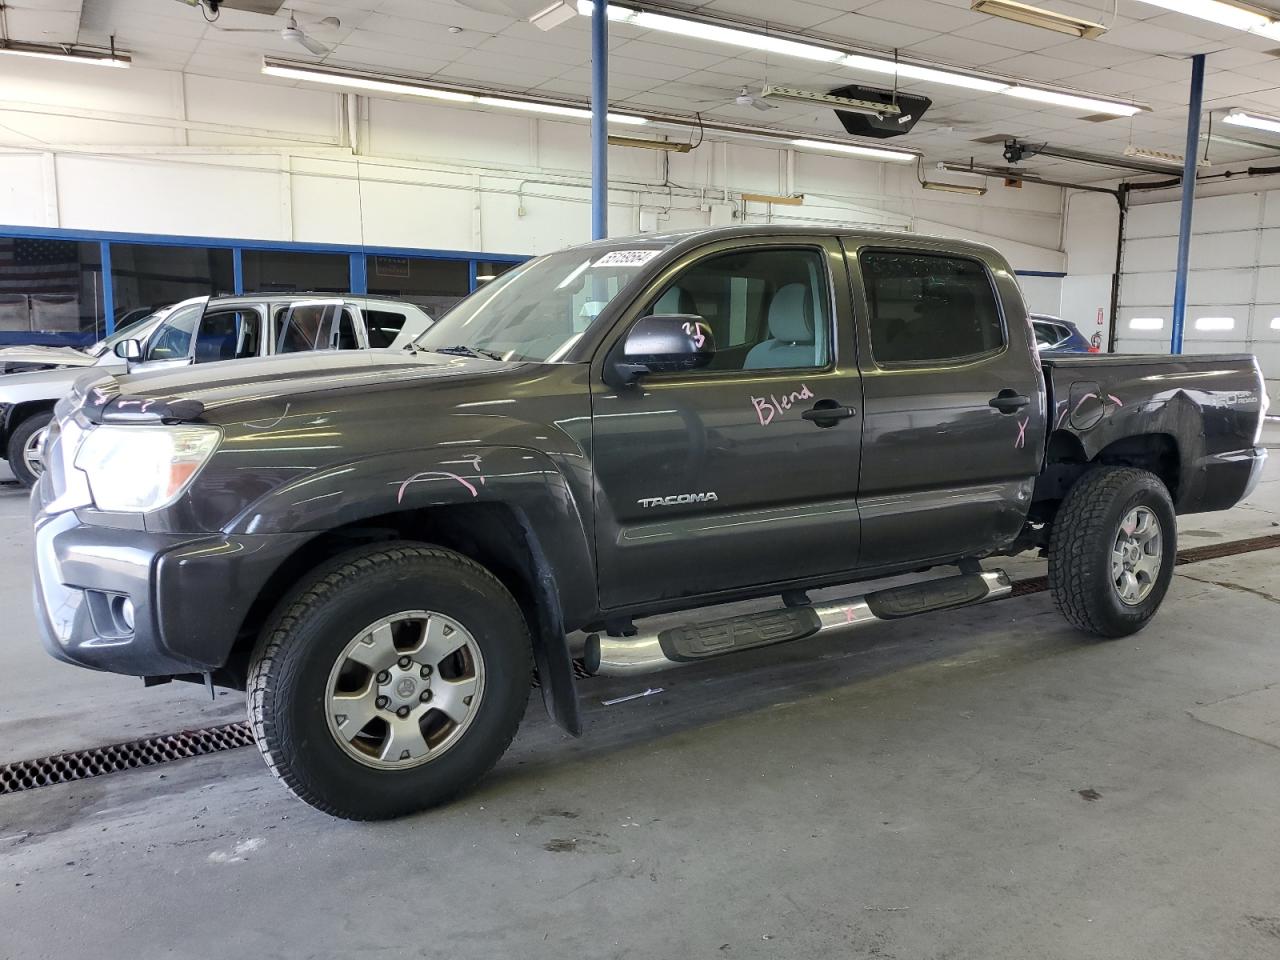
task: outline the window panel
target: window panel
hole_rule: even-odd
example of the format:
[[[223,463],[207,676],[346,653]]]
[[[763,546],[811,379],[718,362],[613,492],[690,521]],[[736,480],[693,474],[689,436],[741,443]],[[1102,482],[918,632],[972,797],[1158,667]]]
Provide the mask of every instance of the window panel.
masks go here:
[[[225,310],[208,312],[201,318],[196,336],[194,359],[196,363],[211,362],[257,356],[260,350],[261,322],[259,314],[254,310]]]
[[[350,291],[350,260],[347,254],[317,253],[245,249],[242,254],[243,281],[245,293],[288,292],[346,293]]]
[[[366,309],[365,314],[369,344],[371,348],[381,348],[390,347],[402,329],[407,319],[407,315],[402,312],[385,309]]]
[[[231,249],[120,243],[111,243],[113,295],[116,327],[135,321],[162,307],[191,297],[226,295],[234,292],[233,258]]]
[[[910,252],[870,251],[859,257],[868,301],[872,354],[878,364],[953,361],[994,352],[1004,345],[1004,327],[986,267],[976,260]]]
[[[369,255],[367,259],[367,282],[369,295],[395,297],[421,306],[433,319],[437,319],[470,293],[469,263],[462,260],[444,260],[395,256]]]
[[[37,238],[0,237],[0,343],[90,343],[105,334],[100,243]]]

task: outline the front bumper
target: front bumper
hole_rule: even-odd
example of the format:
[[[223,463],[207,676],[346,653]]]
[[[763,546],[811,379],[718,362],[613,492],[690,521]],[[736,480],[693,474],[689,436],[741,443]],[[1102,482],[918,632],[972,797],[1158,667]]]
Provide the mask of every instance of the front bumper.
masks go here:
[[[137,676],[160,676],[213,671],[226,664],[239,631],[267,579],[310,534],[227,536],[156,534],[83,523],[74,510],[47,516],[37,510],[35,521],[35,612],[44,646],[55,658],[94,669]],[[133,608],[131,629],[119,614],[126,598]]]

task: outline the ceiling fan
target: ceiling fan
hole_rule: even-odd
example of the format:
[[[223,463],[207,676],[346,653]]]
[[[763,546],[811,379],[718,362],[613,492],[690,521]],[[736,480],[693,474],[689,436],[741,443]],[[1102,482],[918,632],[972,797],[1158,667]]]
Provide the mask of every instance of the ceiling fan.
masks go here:
[[[776,108],[777,104],[771,102],[762,95],[762,90],[754,90],[748,86],[741,86],[735,92],[719,88],[699,86],[694,86],[686,89],[700,89],[719,95],[714,99],[696,100],[691,102],[698,105],[711,104],[726,106],[731,104],[746,107],[752,107],[761,111],[768,111]]]
[[[312,37],[300,27],[295,16],[290,12],[288,23],[278,30],[274,28],[226,28],[214,26],[222,32],[261,33],[267,34],[276,33],[284,40],[295,42],[317,56],[325,55],[330,52],[330,47]],[[330,16],[314,22],[313,26],[328,29],[338,29],[341,25],[339,18]]]

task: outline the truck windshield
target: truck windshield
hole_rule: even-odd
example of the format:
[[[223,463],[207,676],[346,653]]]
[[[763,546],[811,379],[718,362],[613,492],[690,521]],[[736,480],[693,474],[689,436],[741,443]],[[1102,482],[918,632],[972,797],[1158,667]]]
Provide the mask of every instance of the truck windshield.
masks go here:
[[[537,258],[511,270],[461,302],[414,342],[427,351],[466,352],[512,361],[559,362],[603,310],[641,272],[639,267],[662,251],[664,245],[641,242],[622,249],[567,250]]]

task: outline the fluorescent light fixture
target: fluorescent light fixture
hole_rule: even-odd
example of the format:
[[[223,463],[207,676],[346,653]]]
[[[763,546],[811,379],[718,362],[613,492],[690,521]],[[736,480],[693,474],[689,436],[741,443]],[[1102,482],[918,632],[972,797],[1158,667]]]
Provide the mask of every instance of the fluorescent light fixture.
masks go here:
[[[1276,316],[1278,317],[1273,317],[1270,323],[1270,329],[1275,330],[1280,330],[1280,316]]]
[[[1080,38],[1092,39],[1106,32],[1107,27],[1098,23],[1080,19],[1042,8],[1010,0],[972,0],[971,10]]]
[[[636,137],[609,135],[606,140],[610,145],[679,153],[688,153],[693,149],[692,144],[682,141],[659,140]]]
[[[640,10],[608,4],[607,15],[609,19],[652,30],[703,40],[734,45],[756,50],[833,63],[842,59],[845,54],[842,50],[695,19],[684,18],[645,10]],[[593,3],[589,0],[579,0],[577,7],[579,14],[590,16],[593,12]]]
[[[983,196],[988,192],[985,186],[966,185],[940,182],[922,181],[921,186],[927,190],[974,196]]]
[[[903,77],[992,93],[1005,91],[1009,87],[1008,83],[973,75],[944,70],[911,63],[898,62],[862,54],[850,54],[840,61],[841,65],[857,70]]]
[[[1140,0],[1147,4],[1244,31],[1261,32],[1274,25],[1274,20],[1260,12],[1241,5],[1213,0]]]
[[[1023,99],[1098,113],[1126,116],[1131,116],[1141,111],[1142,107],[1138,105],[1094,98],[1089,96],[1024,86],[1016,86],[1004,91],[1008,95]]]
[[[575,18],[577,14],[574,4],[566,0],[555,0],[544,8],[528,17],[529,22],[544,31],[549,31]]]
[[[1125,147],[1123,151],[1125,157],[1151,160],[1172,165],[1178,167],[1183,167],[1186,159],[1183,155],[1141,147],[1130,144]]]
[[[1230,330],[1234,328],[1234,317],[1215,317],[1211,316],[1197,318],[1194,325],[1196,330],[1217,331]]]
[[[527,101],[508,98],[488,96],[475,96],[475,102],[479,105],[583,119],[590,119],[592,115],[591,109],[534,101]],[[607,113],[608,122],[640,125],[648,122],[645,118],[621,114]]]
[[[1005,93],[1056,105],[1128,117],[1148,107],[1115,101],[1067,91],[1054,91],[1024,85],[1019,80],[910,62],[803,41],[752,29],[720,24],[696,14],[681,16],[613,4],[608,4],[606,13],[610,20],[676,35],[729,44],[746,49],[775,53],[842,65],[853,69],[954,86],[986,93]],[[592,0],[577,0],[579,14],[590,16],[594,10]]]
[[[264,75],[391,94],[413,96],[473,104],[477,99],[475,95],[451,90],[435,88],[404,81],[389,81],[355,75],[303,69],[269,63],[264,63],[261,71]]]
[[[1164,324],[1164,319],[1159,317],[1134,317],[1129,322],[1130,329],[1137,330],[1159,330],[1163,328]]]
[[[1223,122],[1234,125],[1247,127],[1273,133],[1280,133],[1280,119],[1239,110],[1232,110],[1223,118]]]
[[[0,54],[117,68],[129,68],[132,60],[128,55],[117,53],[112,50],[103,50],[79,47],[20,43],[0,41]]]
[[[583,119],[590,119],[592,113],[588,108],[531,100],[526,100],[434,87],[409,80],[387,80],[350,73],[296,67],[266,60],[261,70],[264,75],[397,95],[410,96]],[[648,122],[645,118],[626,114],[607,113],[607,118],[610,123],[641,125]]]
[[[982,77],[948,71],[907,63],[898,63],[896,67],[897,76],[928,82],[932,82],[992,93],[1008,91],[1009,84]]]
[[[497,274],[489,274],[481,275],[477,274],[475,278],[476,282],[481,282],[490,281],[496,278]]]
[[[897,162],[915,162],[919,154],[850,144],[801,138],[790,140],[793,146],[808,150],[846,154],[878,160]]]

